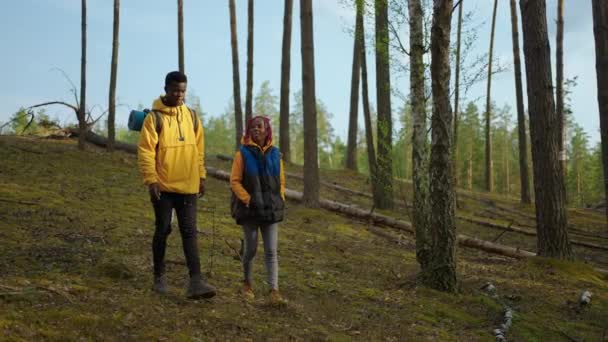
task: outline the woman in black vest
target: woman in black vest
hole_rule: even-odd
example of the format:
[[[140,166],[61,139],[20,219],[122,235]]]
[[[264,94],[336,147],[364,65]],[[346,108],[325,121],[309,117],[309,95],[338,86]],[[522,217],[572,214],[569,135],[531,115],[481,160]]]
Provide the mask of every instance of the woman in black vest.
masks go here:
[[[255,296],[252,287],[252,277],[253,259],[257,252],[258,231],[261,231],[264,244],[265,263],[268,275],[268,284],[271,288],[270,295],[270,302],[276,304],[284,302],[279,292],[278,281],[278,262],[277,253],[278,231],[278,222],[282,221],[284,216],[285,182],[282,159],[278,148],[273,146],[272,137],[272,132],[269,119],[262,116],[256,116],[247,123],[246,131],[241,140],[241,146],[235,155],[233,162],[230,183],[233,194],[232,199],[232,215],[238,224],[243,226],[244,238],[244,250],[242,259],[244,272],[243,288],[241,292],[246,300],[253,300]]]

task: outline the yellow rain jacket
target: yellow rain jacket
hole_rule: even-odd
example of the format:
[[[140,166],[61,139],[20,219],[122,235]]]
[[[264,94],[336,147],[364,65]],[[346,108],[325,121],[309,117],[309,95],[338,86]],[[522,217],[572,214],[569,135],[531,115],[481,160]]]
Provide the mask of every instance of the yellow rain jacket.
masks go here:
[[[146,185],[158,183],[161,191],[185,194],[198,194],[200,179],[206,179],[206,172],[204,162],[204,130],[199,117],[195,119],[199,121],[197,130],[195,133],[192,117],[189,110],[185,104],[179,106],[171,107],[164,105],[160,97],[153,102],[153,109],[162,113],[162,125],[159,135],[156,130],[155,116],[151,114],[146,116],[140,135],[138,147],[138,166]]]
[[[244,168],[244,162],[240,151],[237,151],[234,157],[232,167],[230,179],[230,185],[231,189],[240,201],[248,205],[250,201],[251,197],[242,184]],[[280,191],[284,202],[285,200],[285,180],[283,160],[281,158],[280,165]],[[267,139],[267,143],[263,148],[258,145],[251,139],[246,145],[255,146],[264,152],[268,149],[273,146],[272,139]],[[241,144],[246,144],[243,136],[241,139]]]

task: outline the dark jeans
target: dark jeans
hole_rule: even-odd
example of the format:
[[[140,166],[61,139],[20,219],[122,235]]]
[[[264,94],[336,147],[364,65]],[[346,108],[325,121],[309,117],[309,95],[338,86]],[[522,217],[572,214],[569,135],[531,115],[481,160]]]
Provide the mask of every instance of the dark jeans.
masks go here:
[[[197,195],[188,195],[162,192],[160,200],[153,202],[155,214],[155,230],[152,247],[153,251],[154,273],[155,276],[160,276],[165,273],[165,264],[164,260],[165,256],[167,238],[171,232],[171,224],[172,210],[175,209],[182,240],[183,249],[190,276],[200,275],[200,263],[197,242]]]

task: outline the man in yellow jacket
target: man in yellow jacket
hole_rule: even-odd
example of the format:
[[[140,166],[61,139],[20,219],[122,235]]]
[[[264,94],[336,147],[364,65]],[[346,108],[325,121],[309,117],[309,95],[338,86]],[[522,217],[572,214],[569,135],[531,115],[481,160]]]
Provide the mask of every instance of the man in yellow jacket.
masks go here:
[[[152,112],[145,117],[138,146],[138,159],[139,169],[148,188],[155,215],[155,231],[152,244],[154,267],[154,281],[153,290],[162,294],[168,293],[164,261],[167,238],[171,232],[171,224],[172,210],[176,212],[190,278],[187,294],[188,298],[212,298],[216,292],[215,288],[204,281],[201,276],[200,263],[197,241],[197,196],[204,196],[206,172],[204,165],[204,133],[200,118],[184,104],[187,82],[186,74],[175,71],[166,75],[165,82],[165,94],[154,101]]]

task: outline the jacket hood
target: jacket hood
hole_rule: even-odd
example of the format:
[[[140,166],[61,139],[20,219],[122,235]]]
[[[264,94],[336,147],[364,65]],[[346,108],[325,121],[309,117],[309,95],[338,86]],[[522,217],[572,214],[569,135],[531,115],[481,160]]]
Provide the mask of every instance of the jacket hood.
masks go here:
[[[184,104],[177,106],[168,106],[164,104],[162,100],[162,95],[153,102],[152,110],[158,111],[165,115],[176,116],[179,112],[180,111],[185,112],[187,109],[186,105]]]

